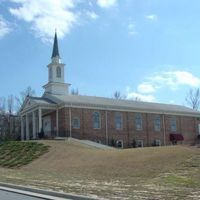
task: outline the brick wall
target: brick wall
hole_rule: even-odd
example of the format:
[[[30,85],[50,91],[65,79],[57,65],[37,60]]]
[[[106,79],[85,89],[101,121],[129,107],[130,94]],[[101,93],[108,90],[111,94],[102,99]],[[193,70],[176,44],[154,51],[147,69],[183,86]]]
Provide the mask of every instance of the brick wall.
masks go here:
[[[123,120],[123,125],[122,129],[116,129],[115,124],[115,116],[116,112],[114,111],[97,110],[91,109],[71,108],[71,116],[72,122],[74,117],[78,117],[80,120],[80,128],[73,128],[73,123],[71,130],[72,137],[80,139],[86,139],[94,141],[100,141],[105,144],[107,143],[107,139],[109,144],[111,144],[112,140],[123,140],[124,147],[130,147],[134,141],[141,140],[143,141],[144,146],[151,146],[156,140],[160,140],[162,146],[164,142],[168,145],[172,144],[171,143],[168,136],[172,133],[171,128],[171,118],[175,116],[176,122],[176,129],[175,133],[181,133],[184,137],[183,144],[190,144],[194,143],[197,137],[198,129],[198,123],[200,123],[196,118],[192,117],[178,116],[166,115],[162,115],[146,113],[141,113],[142,119],[142,129],[137,131],[135,124],[135,117],[136,113],[126,112],[120,112],[122,116]],[[69,108],[63,108],[59,110],[59,136],[69,136],[70,132],[70,125]],[[98,130],[93,128],[93,112],[98,111],[101,117],[101,126]],[[155,130],[154,124],[154,120],[156,116],[160,116],[160,130]],[[52,128],[55,127],[55,112],[51,114],[52,120]],[[106,136],[106,111],[107,113],[107,131],[108,139]]]

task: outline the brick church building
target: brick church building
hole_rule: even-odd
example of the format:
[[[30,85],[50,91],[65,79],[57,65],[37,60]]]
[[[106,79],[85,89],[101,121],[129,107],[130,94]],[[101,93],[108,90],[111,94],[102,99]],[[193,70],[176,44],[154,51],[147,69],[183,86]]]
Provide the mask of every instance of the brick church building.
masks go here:
[[[68,94],[70,84],[64,82],[64,69],[65,65],[61,63],[58,46],[57,35],[55,34],[51,63],[47,66],[48,70],[48,83],[42,87],[45,91],[42,97],[31,97],[27,96],[20,110],[21,124],[21,140],[37,139],[42,133],[45,138],[66,137],[71,137],[81,139],[85,139],[109,145],[125,148],[133,146],[138,147],[157,145],[169,145],[177,142],[185,144],[194,144],[197,140],[200,130],[200,112],[191,109],[184,106],[167,104],[153,103],[138,101],[126,100],[122,100],[100,97],[76,95]]]

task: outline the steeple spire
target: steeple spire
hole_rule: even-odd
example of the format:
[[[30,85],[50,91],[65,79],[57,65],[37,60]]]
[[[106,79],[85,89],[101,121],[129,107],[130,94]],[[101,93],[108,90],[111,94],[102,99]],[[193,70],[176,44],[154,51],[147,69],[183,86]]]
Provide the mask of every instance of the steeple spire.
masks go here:
[[[60,58],[58,46],[57,33],[55,30],[55,34],[53,48],[52,57],[51,58],[57,57]]]

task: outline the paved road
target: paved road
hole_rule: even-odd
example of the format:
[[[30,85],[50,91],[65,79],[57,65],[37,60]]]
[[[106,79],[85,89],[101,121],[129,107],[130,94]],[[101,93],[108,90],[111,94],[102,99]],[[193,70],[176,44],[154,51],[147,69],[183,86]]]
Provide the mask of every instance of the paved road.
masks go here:
[[[31,197],[15,193],[4,191],[0,190],[0,200],[43,200],[40,198]]]

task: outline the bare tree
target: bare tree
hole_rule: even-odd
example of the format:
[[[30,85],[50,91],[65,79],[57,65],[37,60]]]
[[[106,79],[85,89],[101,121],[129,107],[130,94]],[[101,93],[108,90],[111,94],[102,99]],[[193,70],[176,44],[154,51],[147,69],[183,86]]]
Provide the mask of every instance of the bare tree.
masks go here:
[[[11,115],[13,114],[14,110],[14,96],[13,95],[9,95],[7,99],[7,104],[8,114]]]
[[[29,85],[24,91],[20,92],[20,95],[15,97],[17,103],[18,111],[19,109],[22,105],[24,101],[27,96],[34,96],[35,94],[35,92]]]
[[[122,97],[120,91],[115,91],[114,94],[114,98],[120,100],[118,99],[122,99]]]
[[[200,92],[199,88],[195,90],[191,89],[189,91],[185,99],[188,105],[192,107],[194,110],[198,110],[200,105]]]
[[[5,97],[1,97],[0,100],[0,114],[5,114],[6,110],[6,101]]]
[[[113,98],[119,100],[123,100],[127,99],[127,96],[123,94],[122,95],[120,91],[115,91],[113,95]]]
[[[134,101],[141,101],[141,98],[137,96],[134,98]]]
[[[74,95],[79,95],[79,93],[78,89],[74,89],[74,87],[71,91],[71,94]]]

